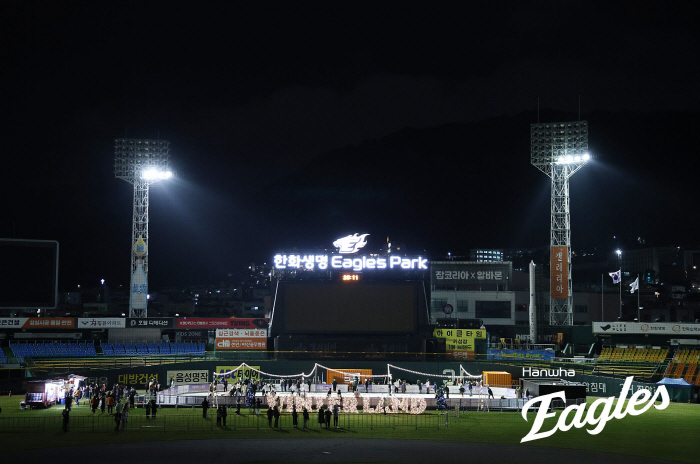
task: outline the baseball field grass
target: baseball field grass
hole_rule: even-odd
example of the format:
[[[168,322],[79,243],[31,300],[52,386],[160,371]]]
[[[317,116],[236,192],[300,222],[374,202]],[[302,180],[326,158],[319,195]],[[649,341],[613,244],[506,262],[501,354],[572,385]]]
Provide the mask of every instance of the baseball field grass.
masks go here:
[[[31,410],[19,408],[20,397],[2,397],[0,401],[0,450],[11,451],[92,444],[202,439],[294,438],[307,439],[336,437],[351,438],[387,438],[411,440],[439,440],[469,443],[519,444],[522,438],[529,433],[536,413],[528,413],[528,422],[518,412],[478,411],[441,413],[432,410],[416,417],[406,414],[340,414],[339,428],[321,428],[312,413],[308,429],[304,430],[301,415],[298,428],[293,428],[291,414],[283,413],[278,428],[269,427],[264,407],[259,416],[244,408],[239,416],[229,409],[226,426],[216,426],[216,409],[209,410],[207,419],[202,418],[202,408],[159,408],[156,418],[146,418],[145,409],[138,408],[131,411],[126,429],[115,430],[115,418],[106,411],[93,413],[87,405],[73,406],[67,432],[62,431],[62,406]],[[599,434],[591,435],[584,429],[571,428],[567,431],[558,431],[551,436],[519,445],[592,450],[680,462],[695,463],[700,461],[700,447],[698,441],[700,426],[700,405],[673,403],[661,411],[653,408],[640,415],[610,420]],[[546,419],[540,431],[550,430],[557,424],[557,417]],[[588,398],[589,405],[597,398]]]

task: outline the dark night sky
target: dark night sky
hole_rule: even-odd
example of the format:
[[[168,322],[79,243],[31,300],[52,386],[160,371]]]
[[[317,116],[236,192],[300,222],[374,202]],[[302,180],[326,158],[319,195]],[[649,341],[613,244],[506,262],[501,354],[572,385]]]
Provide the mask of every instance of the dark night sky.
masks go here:
[[[592,114],[685,114],[697,122],[700,108],[697,19],[689,2],[493,2],[456,9],[441,5],[296,3],[278,2],[209,2],[204,5],[169,2],[4,2],[0,6],[2,45],[2,146],[0,237],[55,239],[61,243],[61,291],[100,281],[127,283],[133,187],[113,175],[113,139],[121,137],[169,139],[177,180],[151,187],[150,287],[209,281],[252,262],[269,260],[276,247],[298,245],[292,240],[318,224],[281,226],[264,214],[267,189],[321,155],[389,137],[404,129],[426,130],[453,123],[465,124],[535,112],[540,97],[542,121],[565,110],[577,118],[579,94],[583,119]],[[580,177],[593,185],[624,179],[626,193],[652,188],[661,163],[679,166],[685,185],[697,180],[697,153],[674,149],[640,161],[624,147],[641,144],[615,138],[616,130],[591,127],[591,138],[597,129],[616,153],[596,154],[618,170],[630,161],[636,165],[628,176],[602,166]],[[541,245],[547,244],[548,180],[529,165],[528,122],[517,164],[502,163],[498,175],[503,184],[487,202],[502,206],[514,195],[524,195],[529,208],[544,208]],[[672,182],[659,180],[658,194],[680,214],[623,219],[608,208],[624,199],[594,205],[613,230],[643,228],[645,222],[668,221],[670,242],[676,229],[687,229],[687,215],[697,216],[695,189],[674,191]],[[409,235],[410,222],[397,218],[387,230],[370,230],[376,237]],[[489,157],[490,140],[474,136],[464,157]],[[525,172],[538,183],[526,192],[509,191],[509,181]],[[484,245],[465,232],[462,243],[448,243],[433,252]],[[316,246],[330,246],[335,228],[327,227]],[[353,232],[368,232],[360,217]],[[677,138],[693,139],[695,134],[678,131]],[[591,233],[579,219],[579,236]],[[572,216],[582,203],[572,198]],[[697,233],[697,218],[690,223]]]

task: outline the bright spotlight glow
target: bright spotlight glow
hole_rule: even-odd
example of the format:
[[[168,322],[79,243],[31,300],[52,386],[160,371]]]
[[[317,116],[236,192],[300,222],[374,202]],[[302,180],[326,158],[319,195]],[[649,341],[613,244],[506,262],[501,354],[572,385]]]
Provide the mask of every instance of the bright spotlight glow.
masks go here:
[[[144,180],[159,180],[168,179],[172,177],[172,171],[160,171],[156,169],[150,168],[151,169],[144,170],[141,175]]]
[[[568,155],[560,156],[556,159],[555,163],[560,165],[565,164],[569,164],[585,162],[590,160],[590,154],[586,153],[582,155],[571,156],[573,155]]]

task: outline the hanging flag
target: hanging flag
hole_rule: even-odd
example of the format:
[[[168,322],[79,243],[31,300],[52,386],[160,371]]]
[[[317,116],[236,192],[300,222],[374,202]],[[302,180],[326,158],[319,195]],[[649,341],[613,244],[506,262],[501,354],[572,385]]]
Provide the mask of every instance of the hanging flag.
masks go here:
[[[637,279],[633,282],[630,285],[631,289],[630,292],[633,293],[637,290],[639,289],[639,277],[637,277]]]
[[[615,284],[617,284],[621,282],[621,270],[619,270],[615,272],[611,272],[608,274],[612,277],[614,285]]]

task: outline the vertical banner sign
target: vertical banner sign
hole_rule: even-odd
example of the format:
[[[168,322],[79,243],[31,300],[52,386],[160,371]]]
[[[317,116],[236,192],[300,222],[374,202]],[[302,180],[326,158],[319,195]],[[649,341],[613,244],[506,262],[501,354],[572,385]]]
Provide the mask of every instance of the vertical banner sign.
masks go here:
[[[565,246],[552,246],[550,259],[551,299],[567,299],[569,295],[568,294],[568,248]]]
[[[147,277],[142,264],[138,264],[131,278],[131,308],[137,310],[142,310],[147,308]]]
[[[147,249],[145,242],[140,235],[133,247],[133,252],[136,262],[136,267],[131,277],[130,308],[134,310],[145,310],[147,307],[147,294],[148,290],[147,281],[147,276],[143,264]]]

